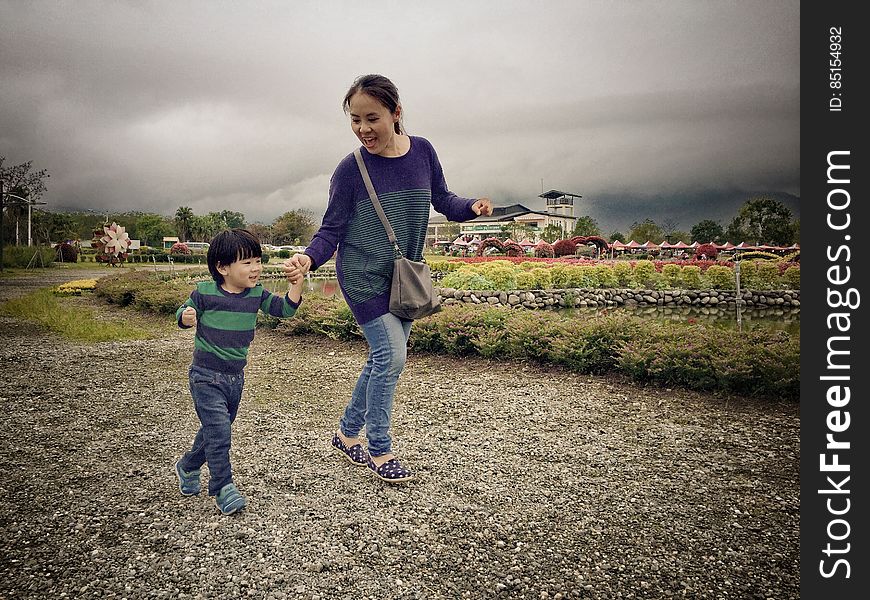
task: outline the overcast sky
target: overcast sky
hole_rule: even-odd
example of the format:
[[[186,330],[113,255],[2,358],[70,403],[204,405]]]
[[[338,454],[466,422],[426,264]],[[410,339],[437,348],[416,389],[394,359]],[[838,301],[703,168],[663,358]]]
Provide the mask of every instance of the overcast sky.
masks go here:
[[[379,72],[393,79],[401,93],[408,133],[428,138],[438,151],[451,191],[470,197],[489,196],[499,205],[517,202],[541,209],[541,187],[581,194],[576,214],[591,214],[607,232],[647,218],[675,220],[686,231],[702,217],[728,220],[734,200],[762,192],[799,195],[799,1],[686,1],[444,1],[120,2],[24,2],[0,0],[0,149],[7,166],[29,160],[51,174],[43,200],[51,207],[150,211],[169,215],[182,205],[199,214],[226,209],[243,212],[249,220],[268,223],[287,210],[306,208],[321,216],[326,205],[329,179],[337,163],[358,145],[340,103],[356,75]]]

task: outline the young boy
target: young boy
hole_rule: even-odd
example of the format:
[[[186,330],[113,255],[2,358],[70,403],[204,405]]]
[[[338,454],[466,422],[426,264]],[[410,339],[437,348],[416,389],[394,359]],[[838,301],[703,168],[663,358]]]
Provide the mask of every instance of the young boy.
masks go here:
[[[246,501],[233,483],[229,454],[231,443],[231,427],[238,410],[244,382],[244,369],[249,346],[254,337],[257,315],[260,310],[276,317],[291,317],[300,304],[303,279],[300,275],[290,278],[290,286],[285,297],[279,297],[264,289],[258,281],[262,269],[260,241],[244,228],[222,231],[211,240],[207,255],[208,268],[214,280],[200,283],[176,313],[176,319],[181,329],[196,326],[195,347],[189,373],[189,383],[195,409],[201,423],[191,448],[174,466],[181,493],[188,496],[200,493],[200,467],[208,462],[210,474],[208,489],[222,514],[229,515],[245,507]]]

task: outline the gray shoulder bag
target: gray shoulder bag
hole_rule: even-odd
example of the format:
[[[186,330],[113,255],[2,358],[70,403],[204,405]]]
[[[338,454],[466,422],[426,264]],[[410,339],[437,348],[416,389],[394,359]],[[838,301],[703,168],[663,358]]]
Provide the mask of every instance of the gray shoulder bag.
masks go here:
[[[354,155],[373,206],[383,224],[390,242],[393,246],[395,255],[389,306],[389,311],[397,317],[408,320],[417,319],[441,311],[440,296],[434,292],[429,266],[424,262],[413,261],[405,257],[400,249],[394,232],[381,206],[359,149],[355,149]]]

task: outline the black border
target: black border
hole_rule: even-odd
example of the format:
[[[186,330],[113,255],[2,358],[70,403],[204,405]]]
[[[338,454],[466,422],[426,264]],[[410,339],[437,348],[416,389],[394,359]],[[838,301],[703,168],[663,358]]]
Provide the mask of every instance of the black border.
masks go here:
[[[801,413],[801,592],[802,598],[852,599],[867,596],[870,559],[867,549],[870,539],[867,530],[867,475],[867,367],[867,353],[861,350],[869,340],[865,335],[864,303],[870,303],[863,280],[868,254],[866,232],[867,180],[869,176],[866,146],[867,127],[859,131],[869,107],[866,90],[867,25],[857,15],[861,3],[813,1],[801,4],[801,220],[802,224]],[[825,392],[836,383],[819,379],[834,372],[827,368],[829,336],[848,335],[849,342],[839,342],[839,348],[850,350],[848,357],[839,356],[839,363],[850,365],[848,382],[840,382],[850,387],[850,402],[838,410],[849,411],[850,426],[835,438],[850,443],[850,449],[840,451],[839,462],[849,464],[849,473],[822,473],[819,454],[836,452],[825,449],[828,412],[837,409],[829,405]],[[848,184],[828,183],[828,154],[834,151],[850,151],[847,158],[838,158],[850,165]],[[848,521],[848,537],[840,541],[830,540],[833,548],[849,546],[849,552],[828,557],[823,552],[829,541],[827,526],[836,517]],[[830,307],[827,300],[828,288],[844,291],[854,287],[862,296],[856,309]],[[834,70],[830,50],[831,27],[841,27],[841,71]],[[850,200],[848,208],[833,212],[827,207],[829,192],[846,187]],[[828,314],[835,312],[850,312],[850,327],[847,333],[828,330]],[[828,268],[839,265],[841,277],[848,265],[851,275],[849,282],[835,285],[828,281]],[[833,487],[825,480],[829,475],[838,483],[848,474],[847,494],[825,494],[818,491]],[[851,224],[847,230],[837,231],[827,225],[828,212],[842,223],[848,211]],[[832,497],[834,508],[843,507],[848,496],[850,510],[840,517],[829,514],[825,501]],[[849,246],[852,260],[846,261],[846,252],[841,250],[838,258],[830,259],[843,244]],[[832,568],[839,557],[848,561],[851,570],[847,579],[845,565]],[[841,111],[829,110],[832,97],[842,99]],[[826,579],[820,572],[820,560],[835,575]],[[831,78],[840,73],[842,88],[831,88]],[[839,522],[832,530],[835,536],[845,533],[846,526]],[[834,197],[841,203],[846,196],[835,192]]]

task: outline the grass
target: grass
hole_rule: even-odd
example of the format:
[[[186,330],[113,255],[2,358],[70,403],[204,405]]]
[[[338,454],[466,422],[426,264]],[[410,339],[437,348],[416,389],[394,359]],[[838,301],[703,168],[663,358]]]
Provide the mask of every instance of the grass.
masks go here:
[[[146,339],[154,337],[153,330],[135,325],[100,319],[96,311],[73,301],[73,299],[56,297],[51,288],[43,288],[19,298],[13,299],[0,304],[0,314],[31,321],[73,340],[87,342],[97,342],[119,340]]]

